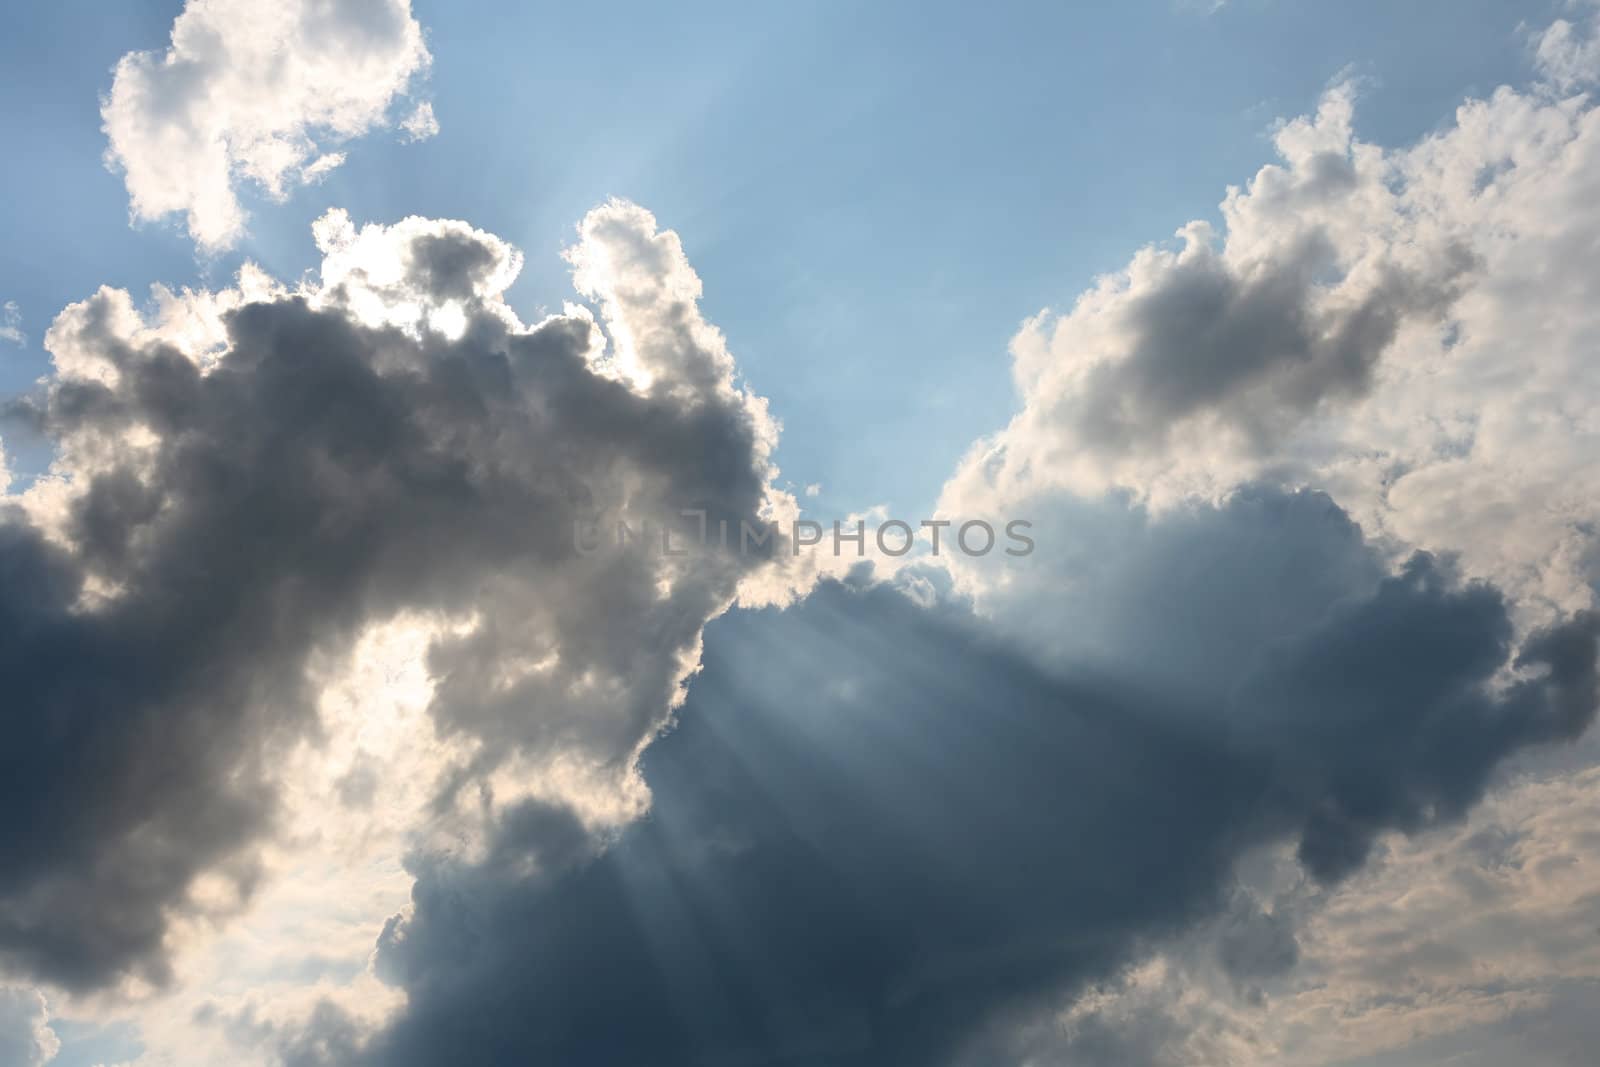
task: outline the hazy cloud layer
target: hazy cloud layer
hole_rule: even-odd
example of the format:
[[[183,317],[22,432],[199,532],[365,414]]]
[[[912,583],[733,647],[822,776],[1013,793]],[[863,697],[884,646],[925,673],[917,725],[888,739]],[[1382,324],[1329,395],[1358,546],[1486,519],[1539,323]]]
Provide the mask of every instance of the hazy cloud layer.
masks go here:
[[[1384,1067],[1433,1063],[1567,1067],[1585,1062],[1594,1037],[1593,992],[1600,980],[1600,944],[1588,934],[1600,920],[1593,827],[1600,800],[1600,776],[1593,767],[1574,773],[1547,768],[1499,787],[1468,819],[1437,832],[1406,838],[1389,835],[1365,870],[1333,889],[1309,879],[1282,849],[1248,859],[1242,876],[1251,886],[1218,921],[1205,923],[1057,1011],[1044,1012],[1022,1030],[1022,1046],[1040,1063],[1114,1062],[1176,1067],[1192,1064],[1358,1063]],[[1245,982],[1234,972],[1241,932],[1249,949],[1245,958],[1269,964]],[[1593,763],[1593,744],[1580,757]]]
[[[231,247],[243,234],[247,215],[236,194],[240,183],[250,181],[271,198],[282,200],[295,185],[319,179],[345,159],[330,147],[396,120],[389,109],[430,62],[421,27],[411,15],[410,0],[293,0],[265,5],[248,0],[189,0],[173,27],[170,46],[163,52],[133,52],[123,57],[101,111],[109,141],[106,161],[123,172],[135,221],[184,213],[189,233],[203,251]],[[438,131],[430,104],[418,103],[401,125],[408,139],[419,139]]]

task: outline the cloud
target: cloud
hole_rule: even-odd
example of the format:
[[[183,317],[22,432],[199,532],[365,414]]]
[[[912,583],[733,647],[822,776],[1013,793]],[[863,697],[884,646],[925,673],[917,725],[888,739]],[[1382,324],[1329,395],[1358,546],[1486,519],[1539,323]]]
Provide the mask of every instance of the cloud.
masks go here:
[[[1591,11],[1581,26],[1564,19],[1557,20],[1533,38],[1535,64],[1556,90],[1566,93],[1593,85],[1600,72],[1600,10]],[[1592,0],[1574,0],[1573,8],[1596,8]]]
[[[882,583],[829,581],[791,609],[727,617],[708,631],[704,666],[674,728],[643,755],[653,808],[596,858],[564,815],[536,805],[510,820],[480,865],[417,856],[413,909],[390,922],[379,943],[378,971],[406,991],[406,1013],[369,1043],[364,1061],[388,1065],[515,1058],[592,1063],[1011,1063],[1021,1023],[1199,921],[1217,922],[1223,947],[1216,965],[1237,984],[1258,983],[1286,972],[1299,953],[1282,918],[1237,900],[1234,867],[1249,851],[1284,841],[1319,884],[1338,884],[1384,832],[1416,833],[1460,817],[1507,754],[1574,735],[1594,714],[1597,621],[1584,616],[1523,646],[1519,670],[1494,689],[1487,683],[1512,668],[1507,605],[1492,588],[1460,585],[1424,556],[1393,577],[1326,498],[1265,492],[1131,540],[1118,567],[1167,577],[1166,600],[1146,603],[1131,667],[1034,661],[956,602],[927,606]],[[1177,656],[1205,631],[1224,631],[1234,643],[1214,687],[1137,669]],[[1199,557],[1223,572],[1214,582],[1178,584]],[[1223,577],[1255,568],[1264,575],[1242,590]],[[1284,569],[1279,557],[1329,565]]]
[[[21,313],[18,304],[14,301],[6,301],[0,308],[0,341],[19,346],[26,346],[27,338],[21,328]]]
[[[951,564],[978,612],[949,601],[948,580],[913,564],[888,585],[829,581],[789,610],[720,622],[676,729],[644,753],[653,808],[599,856],[549,830],[554,813],[530,807],[526,840],[511,821],[481,864],[418,855],[413,905],[384,929],[378,970],[406,994],[408,1009],[366,1044],[366,1063],[422,1063],[448,1055],[604,1063],[1278,1062],[1321,1062],[1382,1047],[1371,1031],[1339,1048],[1307,1039],[1293,1013],[1321,1011],[1314,1033],[1333,1036],[1380,993],[1326,975],[1324,919],[1377,858],[1450,840],[1513,756],[1580,736],[1595,714],[1597,617],[1587,611],[1588,419],[1576,398],[1590,395],[1591,272],[1579,250],[1591,225],[1594,114],[1584,100],[1554,100],[1548,82],[1464,105],[1454,125],[1407,149],[1382,150],[1354,136],[1355,88],[1335,86],[1315,115],[1279,126],[1276,164],[1224,201],[1222,231],[1186,226],[1179,249],[1147,249],[1062,316],[1031,322],[1013,345],[1024,408],[1006,431],[977,447],[944,493],[945,515],[1032,517],[1046,548],[1028,559]],[[1409,1005],[1430,1033],[1470,1025],[1474,991],[1430,989]],[[1423,521],[1441,489],[1478,506],[1457,523]],[[1268,893],[1251,881],[1263,854],[1294,879]],[[1520,411],[1555,413],[1548,432],[1528,426]],[[1352,512],[1297,485],[1329,485]],[[1573,974],[1553,966],[1536,997]],[[1445,995],[1470,1012],[1423,1009]]]
[[[204,252],[232,247],[245,233],[246,213],[236,193],[240,182],[250,181],[271,198],[282,200],[296,184],[318,180],[343,160],[343,153],[323,151],[326,145],[342,143],[391,122],[388,110],[426,69],[431,59],[408,0],[302,0],[266,5],[240,0],[191,0],[173,24],[170,46],[163,52],[129,52],[117,64],[114,82],[102,105],[108,164],[123,171],[134,220],[148,221],[183,212],[190,235]],[[430,107],[422,101],[401,125],[413,141],[437,130]]]
[[[59,1039],[49,1025],[49,1015],[45,998],[37,990],[0,986],[0,1062],[12,1067],[40,1067],[54,1059],[60,1047]]]
[[[1256,889],[1234,903],[1245,926],[1268,932],[1262,943],[1293,949],[1293,967],[1272,967],[1245,985],[1224,973],[1230,933],[1242,925],[1235,913],[1197,928],[1059,1011],[1044,1013],[1025,1029],[1025,1047],[1043,1062],[1136,1062],[1166,1067],[1198,1062],[1261,1065],[1290,1062],[1392,1065],[1444,1062],[1483,1066],[1513,1062],[1558,1067],[1581,1063],[1593,1039],[1592,996],[1600,975],[1600,955],[1593,937],[1574,935],[1597,926],[1592,826],[1600,799],[1600,774],[1591,766],[1581,771],[1527,773],[1490,794],[1467,820],[1427,835],[1386,837],[1371,864],[1334,890],[1305,879],[1281,853],[1263,854],[1251,863]]]
[[[776,423],[741,383],[678,238],[623,201],[590,212],[568,257],[582,304],[528,325],[503,301],[522,256],[469,223],[415,218],[364,227],[340,210],[315,222],[321,275],[291,289],[250,268],[222,292],[157,290],[150,314],[110,288],[62,311],[45,338],[56,372],[41,393],[7,407],[8,430],[40,434],[59,457],[48,474],[0,504],[0,678],[11,708],[0,768],[0,968],[74,992],[134,992],[147,1054],[180,1062],[239,1060],[307,1067],[536,1059],[589,1063],[1267,1062],[1370,1052],[1398,1032],[1387,988],[1429,1034],[1564,1011],[1551,986],[1585,977],[1583,952],[1504,955],[1506,898],[1467,883],[1487,867],[1471,812],[1512,760],[1580,736],[1596,703],[1592,451],[1596,109],[1574,96],[1593,51],[1570,25],[1538,38],[1539,84],[1463,105],[1454,124],[1403,150],[1360,142],[1350,84],[1274,134],[1281,160],[1225,199],[1221,230],[1194,223],[1014,340],[1019,416],[971,453],[944,493],[946,514],[1034,518],[1042,550],[1025,560],[903,564],[888,581],[783,550],[668,552],[665,537],[687,509],[715,528],[795,515],[798,502],[772,487]],[[104,115],[139,218],[184,211],[202,249],[223,248],[243,232],[238,180],[278,195],[339,165],[343,141],[384,123],[428,58],[408,5],[276,8],[240,36],[235,5],[197,3],[180,15],[169,54],[125,57]],[[1548,907],[1524,927],[1545,937],[1587,914],[1563,825],[1528,868]],[[1520,985],[1509,998],[1420,932],[1447,917]],[[1397,872],[1444,840],[1456,886]],[[407,140],[438,130],[421,101],[397,125]],[[584,550],[579,528],[629,536]],[[1397,906],[1397,884],[1432,887]]]
[[[428,101],[420,101],[401,123],[401,128],[407,141],[412,142],[428,139],[438,134],[440,127],[434,113],[432,103]]]
[[[1029,321],[1012,344],[1024,408],[1005,430],[975,447],[944,492],[946,515],[1026,515],[1057,535],[1050,550],[1021,561],[951,561],[999,633],[1043,662],[1083,664],[1222,695],[1238,684],[1239,626],[1190,610],[1194,592],[1226,587],[1265,606],[1243,633],[1289,648],[1303,601],[1299,579],[1266,596],[1257,585],[1307,568],[1336,584],[1421,547],[1443,551],[1464,574],[1490,577],[1506,590],[1514,633],[1592,606],[1600,575],[1591,417],[1596,274],[1584,250],[1600,231],[1594,179],[1600,117],[1587,99],[1562,95],[1593,80],[1592,27],[1558,27],[1537,37],[1543,80],[1462,104],[1453,121],[1411,147],[1384,150],[1355,138],[1350,87],[1331,89],[1315,116],[1280,125],[1274,138],[1282,159],[1223,201],[1223,235],[1190,225],[1179,250],[1147,249],[1062,314]],[[1316,818],[1278,861],[1264,900],[1294,930],[1296,966],[1242,991],[1217,970],[1222,936],[1208,924],[1160,944],[1110,979],[1004,1028],[999,1047],[1039,1062],[1240,1063],[1580,1062],[1594,967],[1572,932],[1593,927],[1581,875],[1583,797],[1558,773],[1539,788],[1515,783],[1460,829],[1408,838],[1339,829],[1369,801],[1348,795]],[[1241,484],[1324,487],[1359,520],[1378,552],[1371,561],[1307,558],[1237,528],[1233,536],[1255,546],[1254,566],[1230,566],[1202,542],[1167,568],[1124,568],[1122,547],[1184,528],[1198,499],[1240,505]],[[1325,679],[1298,702],[1306,729],[1335,728],[1329,705],[1350,699],[1337,649],[1373,620],[1350,615],[1345,637],[1319,632]],[[1482,839],[1524,837],[1501,820],[1541,790],[1552,814],[1513,869],[1482,855]],[[1187,639],[1153,656],[1144,635],[1162,610],[1193,620]],[[1106,497],[1143,502],[1123,518],[1107,519]],[[1335,734],[1308,734],[1306,743],[1325,752]],[[1240,733],[1268,737],[1275,729],[1251,720]],[[1465,797],[1479,795],[1487,779],[1467,775]],[[1423,812],[1455,791],[1441,780]],[[1394,751],[1368,734],[1379,765]],[[1275,690],[1264,670],[1246,684]],[[1592,745],[1574,763],[1593,765]]]
[[[1282,1052],[1255,1023],[1254,1015],[1268,999],[1264,988],[1276,988],[1300,963],[1301,949],[1290,905],[1281,899],[1268,901],[1240,887],[1215,916],[1163,944],[1160,951],[1085,989],[1060,1010],[1040,1012],[991,1037],[995,1054],[1023,1062],[1047,1064],[1137,1064],[1141,1067],[1187,1067],[1194,1064],[1225,1064],[1233,1067],[1280,1062]]]
[[[1410,146],[1385,150],[1354,134],[1356,91],[1347,83],[1329,90],[1315,114],[1279,125],[1273,139],[1280,158],[1223,199],[1221,229],[1191,222],[1176,248],[1147,247],[1064,310],[1028,320],[1011,344],[1023,407],[1006,428],[975,446],[946,488],[941,508],[950,515],[1020,513],[1055,494],[1127,491],[1159,508],[1192,496],[1218,500],[1238,485],[1261,481],[1325,488],[1369,529],[1409,546],[1459,553],[1465,568],[1510,590],[1530,618],[1548,619],[1589,605],[1600,573],[1593,452],[1599,446],[1586,399],[1600,389],[1591,353],[1600,281],[1587,250],[1599,236],[1600,112],[1584,97],[1556,97],[1547,80],[1463,103],[1451,123]],[[1560,50],[1576,71],[1589,61]]]
[[[1592,829],[1600,785],[1593,767],[1575,773],[1530,775],[1493,794],[1471,819],[1444,835],[1388,843],[1383,855],[1344,890],[1316,907],[1301,907],[1302,964],[1252,1022],[1293,1058],[1329,1061],[1366,1054],[1386,1063],[1423,1038],[1440,1050],[1453,1040],[1479,1047],[1476,1057],[1457,1052],[1460,1062],[1581,1063],[1585,1036],[1593,1032],[1592,1013],[1579,1006],[1591,1002],[1600,964],[1593,935],[1600,912],[1594,893]]]
[[[1204,442],[1204,454],[1183,465],[1184,472],[1219,457],[1240,462],[1276,454],[1286,435],[1317,409],[1362,397],[1371,390],[1376,366],[1409,319],[1439,320],[1473,262],[1467,249],[1444,240],[1424,249],[1397,245],[1367,231],[1369,220],[1397,210],[1384,184],[1389,165],[1380,151],[1353,142],[1354,86],[1344,83],[1328,93],[1315,116],[1284,124],[1274,140],[1286,166],[1265,167],[1246,190],[1232,189],[1222,207],[1226,230],[1220,245],[1209,224],[1196,221],[1179,230],[1180,249],[1143,248],[1123,271],[1100,280],[1065,317],[1039,316],[1013,341],[1014,373],[1027,403],[997,442],[986,475],[1002,489],[1018,483],[1091,490],[1122,484],[1147,489],[1151,471],[1174,454]]]
[[[320,726],[321,664],[344,657],[372,628],[406,616],[421,620],[429,721],[438,739],[413,821],[423,839],[471,854],[486,825],[531,795],[595,829],[632,817],[648,802],[634,759],[677,702],[698,657],[701,625],[726,608],[764,555],[716,550],[669,556],[647,542],[584,553],[573,535],[580,521],[659,529],[682,508],[699,508],[713,521],[756,523],[773,498],[769,457],[776,433],[763,404],[734,383],[731,357],[694,307],[698,284],[676,238],[642,209],[616,201],[590,214],[574,248],[581,287],[603,307],[603,326],[581,307],[527,326],[501,300],[521,261],[510,246],[465,224],[414,219],[357,228],[340,212],[318,221],[322,282],[290,292],[247,270],[237,291],[166,296],[151,320],[136,314],[127,293],[106,289],[62,312],[46,336],[57,370],[41,394],[9,408],[12,421],[48,438],[59,454],[49,474],[5,503],[0,529],[0,679],[10,707],[0,765],[0,838],[0,962],[71,988],[93,988],[129,974],[166,982],[175,920],[196,914],[224,918],[248,904],[263,875],[258,847],[285,819],[284,767]],[[660,274],[653,288],[630,273],[643,260]]]

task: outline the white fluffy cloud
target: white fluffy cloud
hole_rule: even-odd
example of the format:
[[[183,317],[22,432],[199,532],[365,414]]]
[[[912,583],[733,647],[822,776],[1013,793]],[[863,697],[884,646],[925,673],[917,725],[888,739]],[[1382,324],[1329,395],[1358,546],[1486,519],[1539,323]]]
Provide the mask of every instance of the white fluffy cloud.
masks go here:
[[[321,179],[345,157],[327,148],[391,122],[390,108],[431,62],[420,25],[411,15],[410,0],[290,0],[270,5],[241,0],[191,0],[174,23],[170,46],[163,52],[136,52],[123,56],[101,110],[109,142],[107,162],[123,170],[135,220],[151,220],[183,212],[190,235],[204,251],[228,248],[244,234],[246,214],[238,199],[237,184],[251,181],[272,198],[283,199],[296,184]],[[422,101],[400,125],[410,140],[437,132],[430,105]]]
[[[1061,491],[1089,495],[1122,488],[1160,508],[1187,497],[1216,498],[1253,479],[1326,489],[1371,531],[1413,547],[1460,552],[1470,572],[1500,581],[1535,614],[1583,607],[1600,572],[1600,473],[1592,461],[1600,446],[1592,399],[1600,389],[1600,369],[1591,356],[1600,333],[1600,277],[1591,254],[1600,234],[1600,114],[1587,97],[1565,94],[1594,75],[1593,22],[1581,29],[1561,23],[1537,39],[1545,80],[1524,91],[1508,88],[1462,105],[1451,125],[1409,147],[1386,151],[1354,133],[1357,88],[1345,83],[1330,90],[1315,115],[1283,124],[1274,136],[1280,159],[1222,202],[1223,230],[1192,222],[1177,248],[1148,247],[1060,314],[1044,313],[1026,323],[1011,345],[1024,406],[1006,430],[976,446],[947,488],[942,506],[955,514],[1026,510],[1031,502]]]

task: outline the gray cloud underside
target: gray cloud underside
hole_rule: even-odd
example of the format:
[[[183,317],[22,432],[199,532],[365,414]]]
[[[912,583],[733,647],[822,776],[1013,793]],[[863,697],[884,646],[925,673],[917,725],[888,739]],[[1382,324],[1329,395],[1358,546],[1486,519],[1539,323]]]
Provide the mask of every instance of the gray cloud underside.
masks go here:
[[[1252,845],[1289,840],[1316,879],[1339,882],[1387,830],[1417,833],[1466,812],[1503,758],[1527,746],[1575,737],[1594,716],[1598,620],[1581,615],[1514,648],[1505,602],[1490,586],[1458,584],[1445,566],[1423,555],[1388,577],[1355,527],[1324,496],[1245,492],[1221,510],[1195,509],[1134,539],[1127,564],[1168,582],[1168,598],[1134,599],[1117,625],[1139,631],[1139,657],[1153,663],[1207,649],[1214,677],[1187,688],[1167,673],[1067,656],[1040,668],[956,603],[927,609],[883,583],[826,583],[797,608],[726,619],[708,631],[705,664],[675,729],[645,752],[653,811],[598,858],[567,815],[532,806],[504,824],[491,858],[476,867],[418,855],[413,914],[392,920],[379,942],[379,972],[408,991],[407,1013],[365,1048],[334,1012],[294,1038],[289,1062],[662,1064],[991,1064],[1021,1055],[1022,1019],[1116,969],[1149,944],[1229,907],[1232,865]],[[1293,932],[1249,913],[1224,932],[1225,966],[1244,981],[1293,963]],[[1522,676],[1502,689],[1485,685],[1515,659]],[[1252,586],[1225,580],[1244,571],[1264,576]]]
[[[1329,277],[1340,271],[1331,241],[1316,231],[1277,256],[1242,273],[1208,250],[1183,260],[1147,292],[1130,301],[1122,316],[1131,343],[1123,361],[1097,366],[1067,407],[1052,416],[1075,426],[1084,445],[1109,454],[1140,451],[1161,445],[1173,423],[1205,412],[1242,431],[1262,452],[1274,445],[1283,428],[1324,402],[1363,395],[1370,388],[1374,369],[1407,318],[1437,318],[1450,306],[1457,279],[1471,267],[1470,252],[1458,248],[1428,278],[1392,265],[1362,299],[1343,307],[1319,308],[1314,301]],[[1347,160],[1329,155],[1325,182],[1339,190],[1355,181]]]

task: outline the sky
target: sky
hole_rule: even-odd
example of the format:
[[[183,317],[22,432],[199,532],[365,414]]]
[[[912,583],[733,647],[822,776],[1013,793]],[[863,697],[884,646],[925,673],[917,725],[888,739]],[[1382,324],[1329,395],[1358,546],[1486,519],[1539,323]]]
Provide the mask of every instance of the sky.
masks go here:
[[[1023,318],[1070,298],[1141,245],[1215,210],[1222,191],[1271,159],[1270,124],[1303,112],[1345,71],[1370,79],[1360,129],[1377,144],[1402,144],[1446,121],[1461,99],[1528,76],[1523,23],[1552,16],[1525,3],[1433,0],[1401,5],[1237,2],[1209,14],[1161,0],[1114,5],[1003,4],[979,17],[961,4],[698,5],[686,16],[652,3],[611,6],[603,34],[562,9],[522,4],[416,5],[433,56],[428,81],[441,132],[423,143],[370,137],[320,184],[296,189],[281,207],[245,189],[251,232],[226,252],[198,260],[180,225],[161,219],[126,228],[127,193],[104,166],[99,99],[121,54],[163,47],[181,3],[99,5],[70,1],[21,9],[0,50],[9,98],[0,137],[29,167],[11,169],[1,288],[33,324],[28,351],[0,369],[8,389],[29,383],[46,361],[40,342],[54,311],[105,283],[142,295],[149,284],[223,284],[246,257],[289,279],[316,265],[307,221],[336,205],[367,221],[417,215],[466,219],[518,245],[530,258],[510,298],[529,313],[558,304],[566,276],[558,255],[579,216],[609,195],[646,205],[681,233],[706,284],[706,312],[729,336],[744,376],[787,417],[780,464],[797,485],[820,484],[839,515],[881,503],[926,510],[967,442],[1002,425],[1013,409],[1005,344]],[[74,203],[71,220],[20,204]],[[49,246],[52,269],[41,272],[33,249]]]
[[[1590,1062],[1600,984],[1600,752],[1589,728],[1600,696],[1599,424],[1600,10],[1591,0],[1062,4],[611,4],[603,11],[421,0],[198,0],[104,4],[71,0],[9,12],[0,56],[0,790],[0,1067],[408,1067],[434,1064],[1295,1067],[1573,1067]]]

